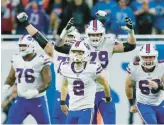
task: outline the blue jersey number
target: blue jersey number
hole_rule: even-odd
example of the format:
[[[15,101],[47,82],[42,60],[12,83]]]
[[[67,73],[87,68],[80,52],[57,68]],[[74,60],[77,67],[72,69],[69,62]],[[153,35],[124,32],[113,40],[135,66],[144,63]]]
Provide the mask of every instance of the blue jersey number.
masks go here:
[[[102,68],[106,68],[108,64],[109,60],[108,62],[108,52],[106,51],[101,51],[99,52],[91,52],[90,55],[91,57],[91,61],[96,61],[97,55],[98,57],[98,58],[101,62]]]
[[[159,92],[159,89],[155,90],[156,89],[152,89],[150,90],[148,86],[149,84],[150,83],[146,80],[143,80],[139,81],[139,87],[141,91],[142,94],[149,95],[151,91],[152,94],[155,94]],[[151,81],[157,82],[155,83],[161,84],[160,80],[158,79],[154,79]]]
[[[33,83],[35,81],[35,77],[32,75],[30,74],[34,73],[34,70],[33,69],[29,69],[17,68],[16,71],[18,74],[18,83],[21,83],[21,79],[24,72],[25,82],[28,83]]]
[[[84,94],[84,83],[80,80],[75,80],[73,83],[73,87],[74,95],[81,96],[85,95]]]

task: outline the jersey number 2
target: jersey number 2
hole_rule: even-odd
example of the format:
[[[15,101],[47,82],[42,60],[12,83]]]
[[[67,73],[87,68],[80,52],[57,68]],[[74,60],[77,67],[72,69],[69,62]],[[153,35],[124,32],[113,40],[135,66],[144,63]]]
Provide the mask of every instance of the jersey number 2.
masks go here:
[[[32,69],[28,69],[18,68],[17,67],[16,72],[18,72],[18,82],[21,83],[21,79],[24,72],[25,82],[28,83],[33,83],[35,81],[35,77],[30,74],[34,73],[34,70]]]
[[[80,80],[75,80],[73,83],[73,89],[74,95],[80,96],[84,95],[84,83]]]

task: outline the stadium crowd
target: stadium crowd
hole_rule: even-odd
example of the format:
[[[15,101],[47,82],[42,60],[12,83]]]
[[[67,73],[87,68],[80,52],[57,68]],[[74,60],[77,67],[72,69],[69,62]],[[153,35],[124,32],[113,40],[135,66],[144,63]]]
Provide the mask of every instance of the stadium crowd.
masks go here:
[[[37,29],[45,34],[60,34],[62,30],[66,25],[66,24],[71,17],[75,17],[76,21],[75,20],[75,25],[80,33],[84,33],[85,29],[87,25],[90,20],[95,18],[95,13],[99,10],[105,10],[108,14],[104,20],[105,27],[107,33],[122,34],[126,34],[126,31],[121,30],[120,26],[124,25],[124,18],[128,16],[131,18],[134,23],[135,29],[136,34],[164,34],[164,1],[162,0],[91,0],[92,2],[85,0],[2,0],[1,9],[1,18],[2,24],[1,28],[2,34],[21,34],[26,31],[22,27],[16,19],[17,14],[24,11],[28,14],[30,23],[36,27]]]

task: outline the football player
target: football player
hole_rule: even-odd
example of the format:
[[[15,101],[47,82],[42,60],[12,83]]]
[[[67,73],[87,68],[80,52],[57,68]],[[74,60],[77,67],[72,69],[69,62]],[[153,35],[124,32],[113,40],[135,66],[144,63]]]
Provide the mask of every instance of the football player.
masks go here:
[[[145,44],[140,50],[140,62],[130,63],[128,67],[127,66],[127,71],[129,74],[126,80],[126,94],[129,101],[131,103],[130,112],[135,112],[139,111],[139,113],[142,118],[146,124],[164,124],[164,117],[163,119],[164,113],[164,83],[164,61],[159,61],[157,60],[158,56],[158,52],[153,44]],[[133,83],[137,84],[136,85],[136,106],[134,101],[133,100]]]
[[[61,53],[60,51],[62,51],[61,47],[56,46],[56,43],[53,44],[43,37],[41,33],[34,27],[31,25],[27,25],[29,26],[25,27],[29,33],[31,35],[36,39],[39,44],[49,56],[53,59],[54,67],[56,74],[56,85],[55,100],[54,111],[51,112],[53,118],[52,120],[53,124],[65,124],[66,122],[66,115],[61,111],[60,104],[60,99],[61,83],[61,75],[57,70],[61,62],[65,62],[69,61],[69,59],[68,54]],[[73,19],[71,19],[68,23],[66,27],[63,31],[61,35],[60,36],[61,40],[65,41],[64,42],[64,45],[60,45],[58,46],[63,46],[63,48],[70,48],[74,42],[75,40],[80,39],[80,34],[76,28],[72,27],[71,31],[70,29],[69,29]],[[25,20],[24,19],[28,20],[28,16],[24,13],[20,13],[17,18],[20,22],[23,21],[22,23],[23,25]],[[67,96],[66,104],[68,105],[68,98]],[[69,32],[66,30],[67,28],[70,30]],[[47,42],[47,44],[43,43],[46,42]],[[58,42],[59,44],[62,42]]]
[[[19,49],[19,53],[12,56],[12,64],[9,75],[8,76],[2,89],[2,93],[5,100],[5,94],[6,96],[9,90],[14,84],[15,83],[17,83],[17,92],[18,96],[15,100],[12,106],[9,111],[9,113],[6,124],[21,124],[26,117],[30,114],[35,118],[38,124],[50,124],[49,110],[47,104],[47,100],[45,96],[46,94],[46,90],[49,86],[51,81],[51,74],[50,67],[51,61],[49,57],[47,55],[43,54],[39,54],[35,53],[35,51],[36,41],[29,35],[23,35],[19,40],[18,45]]]
[[[103,86],[105,95],[103,99],[103,100],[106,104],[107,103],[111,102],[109,85],[102,72],[103,72],[103,68],[101,67],[100,63],[94,62],[90,62],[89,59],[90,52],[89,51],[90,48],[88,44],[83,41],[78,41],[72,45],[69,56],[71,61],[67,62],[62,62],[59,68],[59,71],[63,77],[63,83],[61,93],[61,99],[60,104],[61,102],[61,108],[64,113],[68,115],[67,118],[66,124],[90,124],[92,117],[94,105],[95,95],[96,91],[96,87],[97,85],[95,81],[96,81]],[[69,94],[69,98],[70,96],[69,103],[69,110],[65,102],[67,91]]]

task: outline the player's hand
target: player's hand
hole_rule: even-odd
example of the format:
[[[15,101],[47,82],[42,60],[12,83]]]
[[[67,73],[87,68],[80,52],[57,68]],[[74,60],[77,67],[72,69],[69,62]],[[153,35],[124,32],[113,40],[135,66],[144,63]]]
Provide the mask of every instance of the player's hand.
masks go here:
[[[112,98],[110,97],[105,97],[107,98],[102,98],[102,100],[106,103],[110,103],[112,100]]]
[[[138,112],[138,110],[136,106],[134,105],[130,107],[130,112],[134,113]]]
[[[73,16],[68,22],[65,28],[67,29],[65,30],[68,30],[74,25],[75,19]]]
[[[158,89],[159,86],[157,85],[159,84],[154,81],[151,81],[149,82],[150,88],[157,89]]]
[[[32,90],[27,90],[24,94],[25,98],[27,99],[31,99],[39,95],[39,91],[36,89]]]
[[[132,20],[128,17],[126,17],[125,20],[126,25],[125,26],[121,26],[122,29],[130,33],[134,32],[133,29],[133,24]]]
[[[68,113],[68,106],[66,105],[60,105],[61,109],[66,116]]]
[[[17,18],[20,23],[24,25],[24,27],[25,27],[29,25],[28,20],[28,15],[24,12],[22,12],[18,14],[17,17]]]
[[[73,25],[74,25],[75,18],[73,16],[68,22],[65,28],[63,29],[61,35],[60,33],[60,38],[63,39],[64,39],[66,35],[76,29],[75,28]]]

